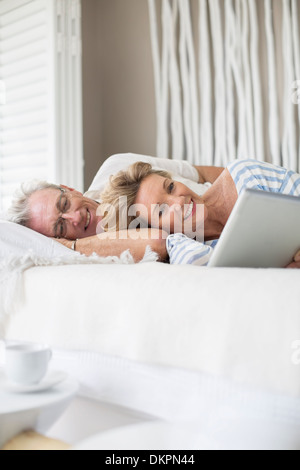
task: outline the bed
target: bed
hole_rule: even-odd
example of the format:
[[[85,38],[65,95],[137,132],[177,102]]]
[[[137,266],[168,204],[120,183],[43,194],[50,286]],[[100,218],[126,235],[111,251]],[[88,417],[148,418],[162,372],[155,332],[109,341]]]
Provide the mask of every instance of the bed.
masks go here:
[[[165,420],[169,422],[190,423],[205,430],[206,436],[221,433],[228,436],[233,422],[239,423],[232,435],[230,446],[234,447],[242,428],[248,428],[249,420],[258,419],[256,428],[246,440],[250,443],[265,419],[268,423],[269,433],[276,426],[285,430],[287,448],[293,440],[293,448],[300,448],[300,275],[299,270],[211,268],[192,266],[179,266],[157,263],[155,255],[148,250],[142,263],[134,264],[130,254],[125,252],[120,258],[84,257],[73,252],[58,243],[28,229],[8,222],[0,218],[0,340],[43,342],[50,343],[54,353],[51,368],[65,371],[78,380],[80,387],[77,404],[85,403],[89,418],[86,434],[74,435],[72,444],[96,430],[105,405],[113,410],[123,410],[122,423],[137,420]],[[70,434],[55,436],[70,443]],[[0,366],[5,360],[0,350]],[[112,168],[104,166],[109,174]]]
[[[212,417],[226,429],[226,420],[220,418],[225,414],[263,417],[278,423],[287,423],[300,430],[300,291],[299,286],[300,274],[297,270],[200,268],[196,266],[172,266],[151,261],[135,264],[127,262],[98,264],[80,264],[71,257],[67,263],[46,263],[45,258],[35,257],[19,277],[18,302],[4,318],[2,311],[3,339],[50,343],[54,353],[52,368],[66,371],[80,382],[80,396],[88,400],[114,405],[160,420],[200,423],[211,421]],[[53,259],[65,259],[70,253],[51,240],[52,250],[59,246],[59,257]]]

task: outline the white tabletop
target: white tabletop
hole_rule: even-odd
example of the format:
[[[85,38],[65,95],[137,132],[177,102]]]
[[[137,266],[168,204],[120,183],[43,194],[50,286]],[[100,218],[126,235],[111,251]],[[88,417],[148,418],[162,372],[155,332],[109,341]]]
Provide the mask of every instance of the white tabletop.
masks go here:
[[[76,381],[68,377],[61,383],[48,390],[36,393],[14,393],[5,387],[6,379],[4,372],[0,368],[0,415],[33,409],[39,408],[60,402],[70,397],[75,395],[78,389],[78,385]]]

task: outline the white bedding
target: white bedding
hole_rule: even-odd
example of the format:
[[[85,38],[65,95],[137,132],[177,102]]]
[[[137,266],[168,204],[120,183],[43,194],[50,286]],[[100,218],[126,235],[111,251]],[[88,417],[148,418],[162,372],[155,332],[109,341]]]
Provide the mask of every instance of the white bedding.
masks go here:
[[[199,184],[199,175],[196,169],[188,161],[166,159],[130,153],[125,154],[117,154],[108,158],[100,168],[93,181],[85,196],[95,199],[99,199],[101,191],[103,191],[111,176],[116,174],[120,171],[124,170],[134,163],[141,161],[151,164],[153,168],[170,172],[175,180],[187,185],[191,189],[198,194],[201,195],[212,185],[209,183]]]
[[[38,267],[28,270],[24,276],[24,301],[17,314],[12,317],[7,332],[7,339],[49,342],[64,357],[66,363],[71,364],[75,354],[94,354],[111,359],[119,358],[127,363],[148,367],[160,367],[207,375],[246,388],[298,399],[300,394],[300,366],[292,359],[296,357],[295,342],[300,339],[300,275],[298,270],[211,269],[188,266],[173,266],[154,263],[147,263],[133,266],[117,265]],[[83,374],[78,363],[78,375]]]
[[[23,226],[0,219],[0,339],[7,319],[22,301],[22,274],[28,269],[34,266],[54,266],[76,264],[80,265],[85,264],[134,264],[134,260],[129,250],[125,250],[120,257],[115,256],[101,257],[95,255],[87,257],[67,248],[55,240],[46,237]],[[157,261],[157,255],[151,251],[150,247],[147,247],[143,260],[140,262]]]

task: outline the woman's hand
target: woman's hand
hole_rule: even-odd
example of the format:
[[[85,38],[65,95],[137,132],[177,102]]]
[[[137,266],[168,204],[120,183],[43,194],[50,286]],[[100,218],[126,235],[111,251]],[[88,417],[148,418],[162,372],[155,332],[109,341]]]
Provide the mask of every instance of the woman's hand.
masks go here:
[[[300,269],[300,251],[298,251],[295,256],[294,259],[294,260],[291,264],[287,266],[287,268],[292,269]]]

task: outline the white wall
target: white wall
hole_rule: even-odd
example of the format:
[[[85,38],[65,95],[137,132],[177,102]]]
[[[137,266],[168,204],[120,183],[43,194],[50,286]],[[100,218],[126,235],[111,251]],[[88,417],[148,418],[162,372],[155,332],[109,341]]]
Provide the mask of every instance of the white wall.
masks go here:
[[[147,0],[82,0],[83,51],[83,102],[85,170],[85,187],[87,188],[100,165],[110,154],[130,152],[155,155],[156,149],[156,131],[154,86]]]

